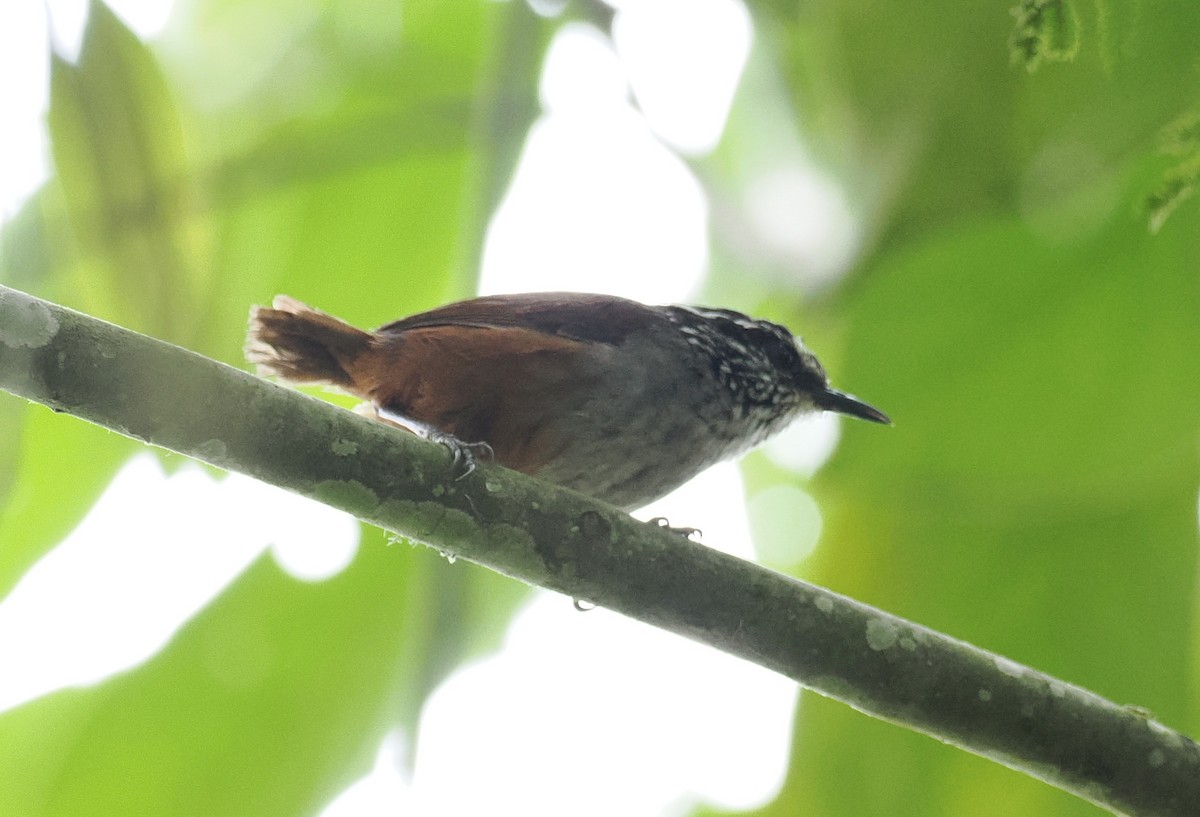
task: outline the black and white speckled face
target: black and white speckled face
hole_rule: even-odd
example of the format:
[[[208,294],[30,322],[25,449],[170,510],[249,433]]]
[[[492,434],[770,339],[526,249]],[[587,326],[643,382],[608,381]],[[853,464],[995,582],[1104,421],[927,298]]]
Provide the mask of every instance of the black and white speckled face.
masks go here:
[[[684,306],[666,307],[672,321],[690,344],[710,360],[714,376],[730,393],[735,403],[747,414],[766,411],[776,415],[814,407],[811,396],[828,388],[827,375],[813,354],[783,326],[729,310]]]

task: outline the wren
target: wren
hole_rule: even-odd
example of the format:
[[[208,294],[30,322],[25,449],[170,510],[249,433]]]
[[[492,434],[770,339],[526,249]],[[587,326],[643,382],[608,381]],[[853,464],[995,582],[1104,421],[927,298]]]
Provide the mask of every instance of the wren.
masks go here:
[[[499,464],[562,485],[627,510],[640,507],[672,491],[712,464],[748,451],[805,413],[826,410],[886,425],[891,420],[879,410],[830,386],[824,369],[812,353],[783,326],[727,310],[685,306],[651,306],[604,294],[540,293],[481,297],[455,303],[403,319],[368,333],[285,295],[274,298],[273,307],[252,309],[245,355],[261,372],[294,383],[324,383],[358,396],[375,417],[450,445],[452,452],[470,464],[472,451],[490,450]]]

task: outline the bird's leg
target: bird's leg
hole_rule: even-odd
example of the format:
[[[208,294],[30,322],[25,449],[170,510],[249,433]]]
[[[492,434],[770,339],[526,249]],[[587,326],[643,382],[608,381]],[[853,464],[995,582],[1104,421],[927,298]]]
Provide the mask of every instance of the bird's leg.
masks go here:
[[[406,430],[432,442],[438,443],[447,447],[451,453],[453,466],[461,472],[455,477],[456,481],[464,479],[476,469],[477,458],[494,459],[494,451],[487,442],[466,442],[451,434],[387,408],[371,404],[364,404],[358,408],[359,412],[383,422]]]
[[[702,530],[692,527],[679,527],[671,526],[668,520],[664,517],[655,517],[649,520],[649,523],[656,525],[684,538],[699,541],[702,537]]]

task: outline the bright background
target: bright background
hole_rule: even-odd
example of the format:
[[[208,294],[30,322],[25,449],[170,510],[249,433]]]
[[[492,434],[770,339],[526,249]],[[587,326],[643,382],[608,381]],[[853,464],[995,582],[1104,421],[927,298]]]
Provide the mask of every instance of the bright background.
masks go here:
[[[703,528],[706,542],[830,586],[1153,712],[1170,725],[1196,734],[1196,555],[1200,462],[1200,291],[1194,187],[1200,175],[1200,11],[1182,3],[1152,15],[1119,5],[1052,4],[1032,18],[954,2],[785,4],[668,0],[623,3],[231,0],[0,4],[0,281],[238,364],[246,309],[284,291],[367,327],[477,291],[572,289],[740,308],[801,329],[840,384],[895,416],[894,430],[821,418],[799,424],[739,467],[721,465],[643,513]],[[0,394],[0,810],[3,814],[662,814],[711,813],[1096,815],[1098,810],[991,764],[812,697],[796,712],[795,686],[765,671],[600,610],[578,614],[568,601],[388,538],[338,513],[238,476],[226,476]]]

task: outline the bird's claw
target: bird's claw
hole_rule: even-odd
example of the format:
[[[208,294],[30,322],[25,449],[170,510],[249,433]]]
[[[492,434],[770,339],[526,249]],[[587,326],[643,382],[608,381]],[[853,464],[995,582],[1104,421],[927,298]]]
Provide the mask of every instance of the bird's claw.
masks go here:
[[[464,479],[476,470],[478,457],[489,459],[494,458],[494,451],[488,443],[482,442],[466,443],[453,435],[443,432],[436,432],[429,435],[431,440],[445,445],[451,452],[453,469],[461,471],[455,478],[455,482]]]
[[[667,530],[686,539],[694,539],[698,542],[702,537],[702,532],[699,528],[689,527],[679,527],[671,526],[668,520],[664,517],[653,517],[649,522]]]

